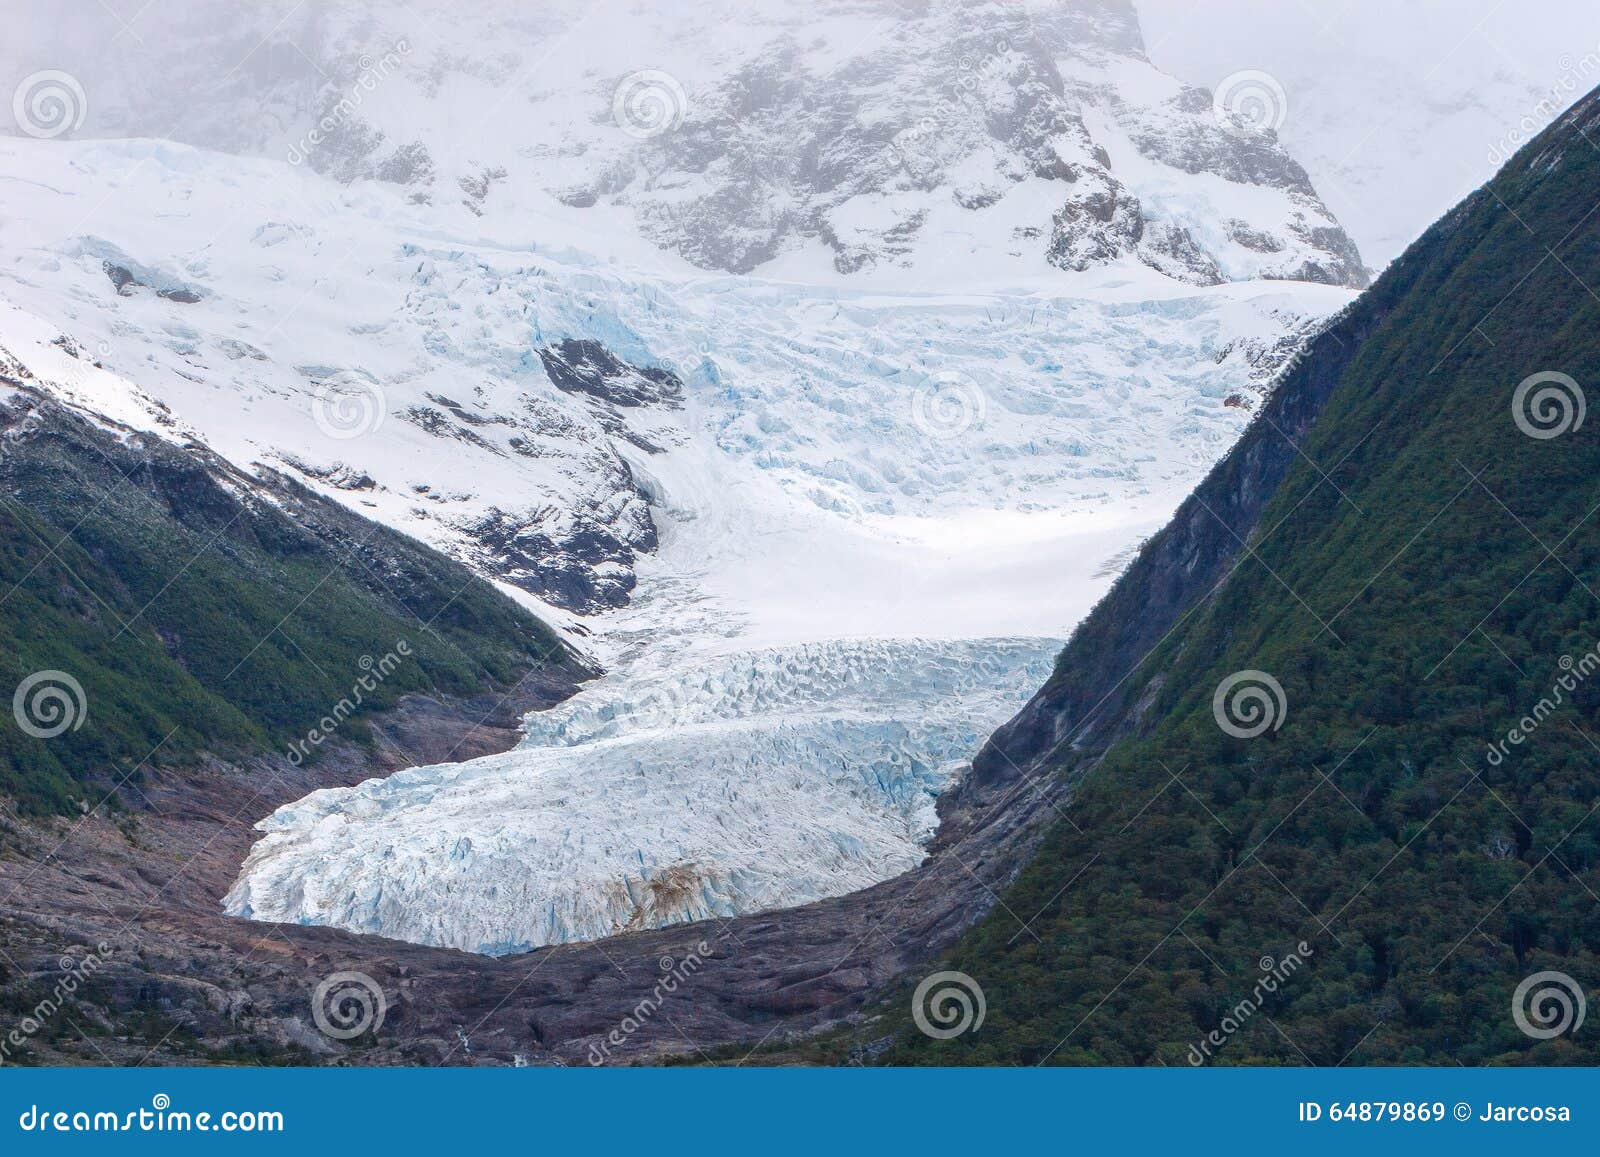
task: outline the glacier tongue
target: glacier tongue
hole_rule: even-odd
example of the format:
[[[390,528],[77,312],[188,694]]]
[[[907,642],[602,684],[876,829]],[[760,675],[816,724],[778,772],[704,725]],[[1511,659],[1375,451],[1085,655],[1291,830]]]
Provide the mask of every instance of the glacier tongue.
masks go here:
[[[916,866],[936,825],[935,802],[982,740],[1044,680],[1060,641],[1047,639],[829,641],[709,656],[681,656],[665,671],[611,676],[554,711],[529,716],[524,743],[514,751],[465,763],[418,767],[352,788],[322,790],[280,809],[258,825],[264,832],[224,904],[230,914],[280,922],[314,923],[495,955],[679,922],[791,906],[863,888]]]

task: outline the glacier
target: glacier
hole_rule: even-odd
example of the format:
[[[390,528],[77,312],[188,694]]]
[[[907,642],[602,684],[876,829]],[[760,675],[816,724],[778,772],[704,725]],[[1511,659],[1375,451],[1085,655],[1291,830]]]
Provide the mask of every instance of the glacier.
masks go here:
[[[352,788],[322,790],[273,813],[224,906],[230,913],[255,919],[320,923],[494,955],[673,923],[786,907],[858,889],[916,866],[936,825],[935,801],[990,730],[1046,676],[1057,640],[881,641],[829,642],[726,655],[657,675],[613,680],[550,712],[532,716],[524,742],[512,752],[463,763],[418,767]]]
[[[241,918],[322,924],[490,954],[798,904],[867,887],[920,863],[936,827],[936,803],[987,735],[1043,681],[1061,640],[1238,434],[1287,358],[1365,279],[1354,247],[1277,141],[1216,115],[1210,98],[1151,65],[1126,0],[1063,4],[830,0],[804,25],[786,8],[723,1],[680,17],[648,4],[553,4],[536,14],[425,3],[439,27],[404,6],[351,2],[276,18],[212,2],[152,13],[214,45],[272,40],[282,72],[263,116],[253,78],[162,55],[168,37],[102,60],[85,137],[52,141],[0,136],[0,339],[63,398],[177,440],[203,441],[247,475],[272,470],[457,558],[546,619],[607,672],[561,708],[529,717],[516,750],[313,794],[269,815],[223,907]],[[640,140],[618,118],[612,99],[638,70],[669,71],[686,90],[679,129]],[[403,39],[409,46],[335,138],[299,160],[284,149]],[[58,352],[65,339],[90,354],[92,370]]]
[[[322,792],[270,816],[224,907],[259,920],[314,922],[482,952],[507,952],[645,926],[787,906],[866,887],[919,863],[932,830],[935,800],[986,736],[1043,681],[1053,651],[1130,555],[1244,427],[1255,400],[1307,331],[1351,297],[1346,288],[1285,281],[1184,285],[1131,260],[1078,276],[1040,267],[942,285],[914,275],[821,283],[707,274],[604,256],[603,240],[563,230],[563,242],[441,233],[438,221],[379,186],[333,191],[323,178],[165,143],[0,141],[0,189],[0,298],[20,300],[95,354],[97,388],[168,436],[201,439],[247,471],[271,468],[456,556],[535,609],[611,673],[554,715],[529,719],[526,746],[470,765],[421,768],[346,792]],[[540,355],[569,341],[593,342],[631,366],[670,371],[679,387],[673,404],[628,406],[559,389]],[[326,382],[343,374],[374,389],[384,416],[349,438],[317,421]],[[193,288],[199,302],[177,304],[144,287],[113,287],[106,264]],[[681,727],[644,726],[632,706],[686,694],[696,715]],[[564,606],[553,597],[552,572],[584,590],[624,589],[620,602]],[[87,199],[108,182],[121,191],[86,227],[60,192]],[[882,702],[867,697],[866,665],[885,681]],[[333,274],[343,264],[362,272],[359,294]],[[925,684],[895,683],[896,665]]]

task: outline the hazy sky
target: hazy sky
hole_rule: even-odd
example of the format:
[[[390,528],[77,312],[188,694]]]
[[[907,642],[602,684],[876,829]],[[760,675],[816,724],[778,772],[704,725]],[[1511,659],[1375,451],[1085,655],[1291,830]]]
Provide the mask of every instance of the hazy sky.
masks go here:
[[[1357,241],[1368,264],[1380,267],[1465,194],[1484,181],[1528,134],[1600,81],[1600,0],[1136,0],[1153,61],[1188,82],[1214,89],[1231,74],[1247,70],[1270,73],[1286,94],[1285,144],[1307,168],[1322,197]],[[7,83],[43,68],[72,71],[92,94],[84,135],[117,135],[180,122],[191,139],[221,148],[249,147],[243,121],[294,115],[294,77],[315,88],[317,67],[287,35],[314,41],[326,11],[401,13],[448,7],[448,0],[374,0],[368,5],[305,0],[168,0],[80,0],[74,21],[60,19],[61,0],[2,0],[6,32],[0,35],[0,81]],[[577,0],[491,0],[535,26]],[[210,88],[247,100],[252,116],[242,119],[231,99],[194,98],[195,76],[210,78]],[[282,35],[226,69],[202,68],[209,59],[239,60],[264,30]],[[792,0],[748,0],[793,12]]]
[[[1529,129],[1600,83],[1600,2],[1586,0],[1137,0],[1152,60],[1185,80],[1210,88],[1240,70],[1262,70],[1277,78],[1287,95],[1287,116],[1280,135],[1309,171],[1323,197],[1357,240],[1369,265],[1383,265],[1432,221],[1492,174]]]

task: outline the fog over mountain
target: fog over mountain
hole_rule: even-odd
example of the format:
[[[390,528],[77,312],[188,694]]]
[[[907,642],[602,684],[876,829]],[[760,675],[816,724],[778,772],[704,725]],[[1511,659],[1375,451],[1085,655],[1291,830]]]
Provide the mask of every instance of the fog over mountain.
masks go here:
[[[1484,183],[1515,151],[1600,80],[1600,8],[1586,0],[1534,0],[1512,5],[1494,0],[1359,0],[1306,4],[1258,0],[1137,0],[1151,60],[1190,83],[1214,89],[1239,72],[1262,71],[1276,80],[1285,96],[1279,138],[1306,168],[1323,199],[1355,239],[1369,264],[1381,268],[1464,195]]]
[[[690,12],[614,0],[602,3],[476,4],[465,22],[447,6],[424,2],[397,8],[323,0],[264,0],[245,11],[217,0],[148,6],[135,0],[71,0],[71,20],[50,0],[18,0],[6,6],[10,34],[0,45],[0,80],[5,88],[40,70],[64,70],[82,83],[89,98],[78,136],[158,136],[230,151],[259,151],[288,144],[277,132],[303,122],[307,99],[341,78],[335,51],[341,42],[369,50],[410,32],[421,51],[427,38],[456,42],[446,56],[475,58],[463,81],[445,60],[429,61],[434,82],[456,88],[451,129],[471,153],[487,129],[517,135],[508,111],[524,97],[578,115],[586,85],[571,82],[598,63],[588,46],[601,41],[622,72],[642,47],[693,93],[708,64],[731,63],[747,50],[750,27],[812,35],[826,21],[838,35],[827,37],[832,53],[896,49],[914,8],[868,2],[834,4],[803,14],[772,0],[736,4],[737,19],[703,4]],[[1269,100],[1282,95],[1278,135],[1373,267],[1380,268],[1428,223],[1491,174],[1507,155],[1600,79],[1600,10],[1582,0],[1534,0],[1514,7],[1491,0],[1353,0],[1308,6],[1259,0],[1136,0],[1146,50],[1153,63],[1189,84],[1213,91],[1241,74],[1265,73]],[[1019,18],[1046,27],[1061,13],[1069,33],[1097,43],[1128,21],[1114,6],[1036,4],[999,6],[969,27],[971,41],[1003,38]],[[860,90],[834,85],[806,113],[811,130],[826,126],[826,107],[859,101]],[[461,31],[494,30],[494,52],[472,54]],[[952,40],[948,69],[986,56]],[[572,155],[558,147],[546,159],[562,167]],[[721,241],[747,251],[760,237]],[[924,83],[929,105],[937,104],[938,85]],[[580,198],[593,189],[580,181],[568,192]],[[699,56],[702,68],[683,68],[687,56]],[[691,131],[679,148],[699,148]],[[902,100],[918,89],[898,86]]]

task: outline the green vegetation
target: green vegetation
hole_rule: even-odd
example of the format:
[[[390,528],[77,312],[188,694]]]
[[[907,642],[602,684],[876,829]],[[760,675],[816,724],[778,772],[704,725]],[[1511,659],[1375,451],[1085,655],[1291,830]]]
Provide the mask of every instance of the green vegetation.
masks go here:
[[[0,734],[0,791],[26,813],[62,811],[87,794],[92,804],[125,778],[136,786],[148,765],[209,752],[227,755],[285,748],[331,711],[372,665],[406,641],[411,651],[364,698],[356,717],[391,705],[404,693],[422,691],[467,696],[514,682],[534,664],[566,665],[566,652],[542,624],[461,567],[436,553],[339,508],[286,480],[246,481],[198,448],[188,453],[150,439],[116,439],[42,399],[22,394],[0,411],[7,441],[0,463],[0,693],[8,697],[24,678],[43,669],[66,672],[82,686],[87,709],[82,726],[45,740],[25,733],[6,708]],[[340,737],[360,741],[368,729],[347,723]]]
[[[1600,418],[1552,438],[1528,437],[1513,420],[1513,394],[1524,378],[1549,370],[1571,375],[1600,402],[1600,156],[1590,98],[1588,134],[1561,124],[1425,236],[1353,309],[1354,329],[1369,329],[1263,515],[1236,572],[1153,655],[1137,677],[1153,697],[1140,725],[1099,763],[1064,761],[1060,772],[1083,780],[1033,864],[941,966],[968,972],[984,989],[988,1015],[980,1030],[938,1042],[911,1026],[908,985],[860,1040],[896,1036],[885,1063],[1192,1064],[1191,1049],[1228,1020],[1238,1026],[1205,1064],[1597,1063],[1600,1023],[1539,1042],[1517,1028],[1512,993],[1526,976],[1549,968],[1573,976],[1593,997],[1600,989],[1600,673],[1579,673],[1600,636]],[[1279,729],[1249,740],[1226,735],[1213,716],[1213,693],[1230,674],[1252,668],[1273,674],[1288,704]],[[1248,1015],[1236,1015],[1271,959],[1281,963],[1304,940],[1304,964]],[[1526,738],[1488,756],[1514,727]]]

